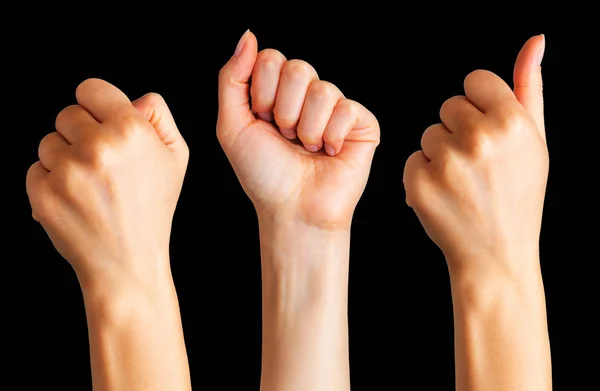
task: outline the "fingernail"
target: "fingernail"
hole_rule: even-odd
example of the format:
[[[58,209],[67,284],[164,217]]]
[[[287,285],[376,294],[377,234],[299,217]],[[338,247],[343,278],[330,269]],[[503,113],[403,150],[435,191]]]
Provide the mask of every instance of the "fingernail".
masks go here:
[[[250,30],[248,29],[242,36],[239,41],[237,45],[236,49],[234,53],[234,56],[238,56],[241,53],[245,43],[247,39],[248,33]]]
[[[327,144],[325,144],[325,150],[328,155],[333,156],[335,155],[335,151],[333,147],[332,147]]]
[[[296,131],[295,130],[285,129],[280,129],[281,134],[288,139],[293,140],[297,137]]]
[[[305,145],[305,148],[309,151],[313,152],[317,152],[319,149],[319,147],[314,145]]]
[[[257,113],[256,115],[261,119],[267,122],[272,122],[273,120],[273,116],[269,113]]]
[[[545,42],[546,44],[545,35],[543,34],[541,34],[542,39],[542,43],[538,54],[538,65],[541,65],[544,55],[545,49]]]

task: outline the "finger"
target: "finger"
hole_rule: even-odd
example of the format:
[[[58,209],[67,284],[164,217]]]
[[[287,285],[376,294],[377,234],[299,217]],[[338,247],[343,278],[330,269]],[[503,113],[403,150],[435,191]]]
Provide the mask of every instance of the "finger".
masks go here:
[[[189,151],[186,143],[178,129],[172,114],[167,104],[162,96],[156,93],[149,93],[132,102],[133,106],[142,114],[145,119],[151,123],[160,139],[174,154],[187,162]]]
[[[323,140],[325,145],[329,147],[325,150],[330,156],[339,155],[346,153],[350,154],[357,153],[364,153],[371,157],[380,141],[380,131],[378,122],[374,115],[362,105],[350,99],[340,99],[336,105],[323,134]]]
[[[272,112],[274,107],[281,74],[283,67],[287,60],[283,54],[276,50],[270,49],[265,49],[258,54],[252,75],[250,91],[252,104],[252,110],[259,118],[269,122],[273,121],[273,116]]]
[[[450,141],[451,134],[447,127],[443,124],[436,124],[427,128],[424,132],[421,139],[421,147],[426,158],[430,161],[434,160],[438,155],[439,157],[441,151],[447,147]]]
[[[248,83],[257,57],[257,44],[256,37],[248,30],[242,36],[231,59],[224,65],[219,74],[219,88],[218,92],[219,102],[217,126],[217,135],[222,142],[231,143],[239,133],[253,122],[256,119],[250,110],[249,101],[249,87]]]
[[[308,151],[315,152],[319,150],[323,147],[323,134],[326,128],[338,101],[344,96],[341,92],[334,84],[324,81],[316,80],[310,84],[306,97],[297,129],[298,137]],[[332,156],[335,154],[335,148],[341,148],[341,144],[334,147],[326,144],[326,152]],[[337,145],[339,140],[335,140]]]
[[[421,149],[410,155],[405,164],[403,175],[403,181],[406,193],[406,202],[409,207],[415,207],[417,195],[420,194],[419,187],[423,181],[423,177],[427,169],[428,160]]]
[[[545,37],[543,34],[531,38],[525,43],[518,56],[515,65],[513,78],[514,82],[514,93],[518,100],[532,117],[535,121],[541,136],[545,141],[544,109],[543,96],[543,86],[541,68],[541,64],[545,49]]]
[[[66,141],[58,132],[52,132],[45,136],[41,141],[38,148],[38,152],[39,160],[47,171],[52,171],[54,167],[56,167],[57,162],[68,153],[69,144]]]
[[[448,99],[442,104],[439,115],[442,122],[451,133],[455,133],[470,129],[476,124],[483,120],[484,115],[464,96],[455,96]]]
[[[33,218],[37,221],[39,221],[34,206],[39,202],[37,201],[43,193],[42,188],[45,184],[47,180],[48,171],[44,167],[40,161],[36,161],[28,170],[26,176],[26,191],[28,195],[29,200],[32,207],[32,212]]]
[[[90,78],[82,82],[76,89],[76,96],[78,104],[87,110],[100,124],[116,114],[127,113],[137,113],[132,106],[130,100],[123,92],[113,85],[103,80],[94,78]]]
[[[485,70],[477,70],[470,73],[464,80],[464,86],[465,94],[469,101],[477,107],[481,112],[486,113],[492,111],[499,106],[505,106],[517,102],[514,93],[505,81],[495,74]]]
[[[309,85],[314,81],[318,79],[318,75],[313,67],[305,61],[297,60],[290,60],[283,66],[275,104],[273,111],[275,121],[283,135],[290,140],[296,138],[296,128],[299,121]]]
[[[55,122],[55,128],[69,144],[73,144],[81,140],[85,137],[85,132],[94,131],[98,124],[95,118],[84,108],[78,105],[71,105],[62,110],[57,116]]]

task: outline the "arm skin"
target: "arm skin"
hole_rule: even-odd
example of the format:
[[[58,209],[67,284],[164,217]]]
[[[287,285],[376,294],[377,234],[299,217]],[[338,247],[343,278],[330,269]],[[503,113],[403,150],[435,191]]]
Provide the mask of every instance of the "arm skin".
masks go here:
[[[426,128],[421,140],[422,149],[410,156],[406,163],[404,179],[408,203],[414,210],[428,234],[445,255],[451,281],[455,327],[456,386],[458,391],[550,391],[552,387],[550,348],[545,309],[545,300],[539,258],[539,244],[549,162],[544,120],[541,64],[545,46],[544,35],[530,37],[516,58],[513,75],[514,89],[497,75],[487,70],[476,70],[467,75],[463,84],[465,94],[449,98],[442,105],[439,112],[441,122]]]
[[[294,391],[298,390],[325,391],[350,390],[349,377],[347,306],[350,230],[326,231],[301,224],[285,224],[262,220],[260,224],[260,236],[262,260],[263,300],[263,351],[261,391]]]
[[[152,284],[146,283],[141,286],[133,286],[131,282],[108,287],[87,287],[83,289],[89,334],[93,387],[97,391],[138,390],[191,390],[190,377],[177,296],[170,273],[161,273]]]
[[[550,350],[546,317],[544,290],[540,271],[536,270],[519,276],[507,276],[505,272],[487,276],[467,276],[455,275],[451,277],[452,295],[454,304],[456,380],[457,390],[464,391],[493,390],[534,390],[539,391],[552,390]]]
[[[289,60],[280,52],[270,48],[259,51],[255,35],[247,31],[241,38],[233,55],[219,72],[219,109],[217,125],[217,137],[247,195],[253,203],[258,217],[262,262],[263,306],[263,339],[261,391],[349,391],[347,299],[350,231],[354,211],[367,182],[373,156],[380,140],[379,124],[374,115],[358,102],[347,99],[334,84],[320,79],[312,65],[300,60]]]
[[[55,131],[42,138],[39,147],[39,160],[30,167],[25,182],[34,218],[43,226],[56,249],[72,266],[79,280],[83,294],[88,324],[93,387],[95,391],[184,391],[192,389],[177,298],[168,257],[172,222],[188,162],[189,150],[163,98],[151,92],[132,102],[122,91],[104,80],[88,78],[78,86],[75,93],[78,104],[66,107],[56,116]]]

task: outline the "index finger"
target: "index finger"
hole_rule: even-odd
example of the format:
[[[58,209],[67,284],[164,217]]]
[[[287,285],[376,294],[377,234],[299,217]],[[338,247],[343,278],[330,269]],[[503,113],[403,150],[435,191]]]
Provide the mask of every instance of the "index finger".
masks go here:
[[[484,70],[477,70],[472,72],[464,79],[464,86],[465,94],[469,101],[481,111],[485,113],[500,105],[510,102],[518,103],[511,87],[502,79],[494,73]]]
[[[137,112],[129,99],[123,92],[113,85],[103,80],[95,78],[91,78],[80,83],[76,90],[76,98],[79,105],[83,107],[99,122],[104,122],[115,113],[129,110],[137,115]]]

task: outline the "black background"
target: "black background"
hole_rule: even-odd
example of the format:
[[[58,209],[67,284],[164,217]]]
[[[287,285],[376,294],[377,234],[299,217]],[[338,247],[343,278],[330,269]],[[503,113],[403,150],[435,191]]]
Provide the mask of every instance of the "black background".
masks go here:
[[[547,296],[555,390],[569,390],[596,383],[592,363],[583,353],[594,350],[591,339],[598,324],[592,321],[598,289],[587,281],[597,260],[593,243],[586,242],[580,223],[587,222],[597,232],[592,211],[572,196],[596,176],[582,174],[580,153],[590,146],[580,138],[584,130],[574,127],[574,117],[586,114],[580,107],[587,73],[592,66],[593,45],[583,44],[570,28],[538,18],[526,23],[517,17],[499,22],[417,18],[412,14],[385,17],[389,10],[368,14],[356,9],[335,17],[314,12],[309,18],[297,22],[259,12],[263,16],[220,17],[217,11],[190,15],[188,10],[166,15],[158,7],[148,16],[91,20],[82,15],[42,24],[21,25],[11,30],[8,83],[17,87],[10,95],[15,105],[8,114],[17,120],[4,135],[18,152],[11,161],[11,172],[18,176],[13,192],[18,203],[8,211],[16,218],[10,227],[7,263],[17,268],[5,281],[10,311],[4,351],[11,364],[2,370],[18,385],[0,389],[41,389],[80,390],[91,389],[86,321],[80,288],[71,267],[56,252],[40,226],[32,220],[24,186],[26,170],[36,159],[38,141],[52,130],[56,113],[75,101],[75,87],[87,77],[100,77],[114,84],[134,99],[148,92],[159,92],[166,100],[192,153],[172,232],[172,269],[179,295],[194,389],[258,390],[260,371],[260,262],[256,216],[215,137],[217,72],[232,54],[240,36],[249,27],[257,36],[260,48],[276,48],[289,58],[300,58],[314,65],[321,78],[337,84],[347,97],[361,102],[379,118],[383,140],[376,154],[368,186],[356,210],[352,231],[349,317],[353,390],[398,389],[452,390],[454,386],[452,306],[446,265],[440,252],[427,237],[413,213],[404,203],[402,172],[405,159],[419,147],[420,134],[429,125],[439,121],[438,110],[445,99],[462,92],[462,79],[473,69],[486,68],[511,81],[513,63],[521,46],[530,36],[545,32],[547,45],[543,64],[547,133],[551,164],[541,243],[541,258]]]

